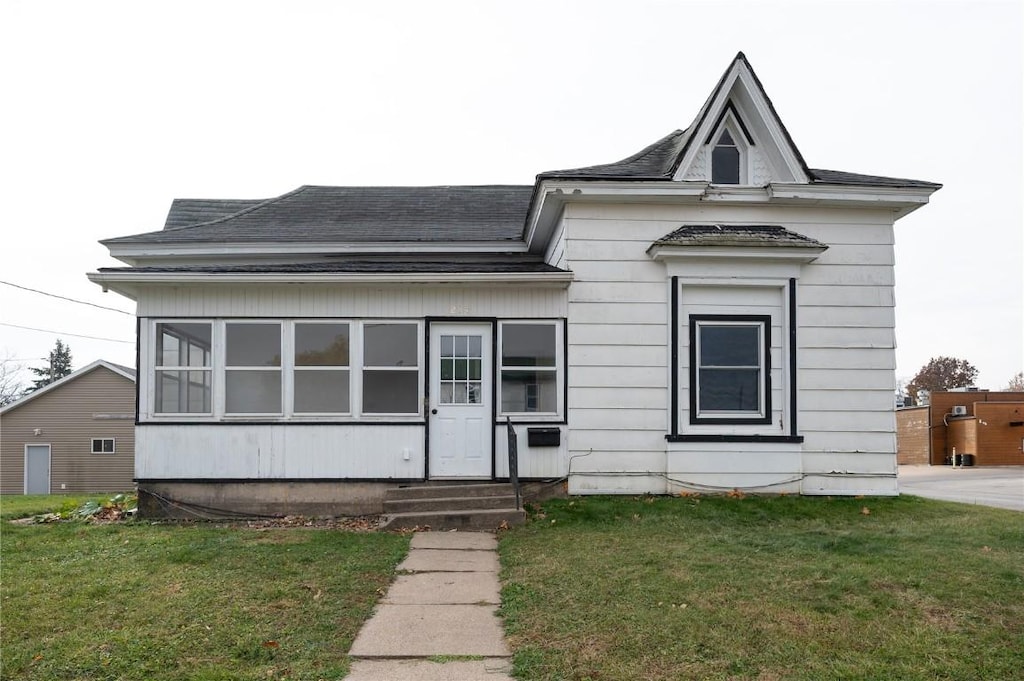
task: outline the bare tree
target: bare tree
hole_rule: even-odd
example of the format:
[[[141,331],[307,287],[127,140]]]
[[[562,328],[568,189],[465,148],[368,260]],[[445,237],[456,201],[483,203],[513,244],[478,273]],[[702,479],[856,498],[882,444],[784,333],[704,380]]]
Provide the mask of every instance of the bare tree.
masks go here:
[[[24,367],[8,357],[0,359],[0,407],[6,406],[20,397],[24,393],[25,386],[19,378],[19,373]]]
[[[1024,392],[1024,371],[1019,371],[1010,380],[1005,389],[1006,391],[1015,392]]]

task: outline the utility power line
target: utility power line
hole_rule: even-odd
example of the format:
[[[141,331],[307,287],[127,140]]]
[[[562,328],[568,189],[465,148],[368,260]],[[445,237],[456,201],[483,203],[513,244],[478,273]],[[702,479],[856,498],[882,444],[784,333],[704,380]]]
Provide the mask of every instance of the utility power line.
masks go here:
[[[29,330],[53,334],[61,336],[65,336],[120,343],[129,344],[134,344],[136,341],[130,341],[72,333],[32,327],[13,324],[0,322],[0,326]]]
[[[0,284],[6,285],[23,290],[75,303],[89,306],[105,310],[116,312],[130,316],[134,316],[133,313],[122,310],[93,303],[51,293],[23,286],[9,282],[0,280]],[[70,336],[75,334],[66,334]]]

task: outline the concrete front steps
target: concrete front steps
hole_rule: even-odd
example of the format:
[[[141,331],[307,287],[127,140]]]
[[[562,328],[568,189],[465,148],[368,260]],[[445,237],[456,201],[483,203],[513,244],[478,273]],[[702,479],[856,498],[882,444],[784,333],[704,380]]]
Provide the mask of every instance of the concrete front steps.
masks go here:
[[[525,511],[515,509],[515,493],[511,483],[481,483],[443,484],[426,483],[393,488],[386,491],[381,529],[390,530],[409,529],[458,530],[492,531],[501,527],[522,524],[525,520]]]

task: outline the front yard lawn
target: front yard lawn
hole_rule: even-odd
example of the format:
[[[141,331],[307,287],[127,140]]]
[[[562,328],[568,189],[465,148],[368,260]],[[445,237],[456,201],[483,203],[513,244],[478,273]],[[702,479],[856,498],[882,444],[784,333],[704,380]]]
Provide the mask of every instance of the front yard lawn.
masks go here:
[[[23,526],[4,523],[0,537],[2,556],[2,660],[3,679],[338,679],[348,671],[347,652],[356,633],[391,580],[395,567],[408,550],[408,536],[380,533],[358,533],[306,528],[258,529],[207,524],[154,524],[139,521],[104,525],[69,522]]]
[[[503,569],[502,608],[518,678],[534,680],[577,679],[807,679],[1020,679],[1024,669],[1024,515],[1015,512],[913,498],[876,499],[771,497],[727,498],[588,497],[546,502],[530,524],[503,535],[500,546]]]

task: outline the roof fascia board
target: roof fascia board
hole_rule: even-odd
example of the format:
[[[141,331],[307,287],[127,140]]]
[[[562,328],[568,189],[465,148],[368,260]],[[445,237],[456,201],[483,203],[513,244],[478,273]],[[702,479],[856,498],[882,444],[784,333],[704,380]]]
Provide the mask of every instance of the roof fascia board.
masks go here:
[[[223,243],[185,244],[179,243],[157,244],[111,244],[109,248],[111,256],[126,262],[130,259],[140,260],[150,257],[232,256],[264,256],[331,254],[347,254],[406,253],[411,254],[438,253],[525,253],[527,249],[524,242],[509,241],[468,242],[373,242],[289,243],[279,242],[227,244]]]
[[[937,190],[933,188],[889,187],[861,187],[844,185],[772,183],[767,188],[768,197],[775,203],[811,203],[819,205],[858,205],[895,209],[897,217],[901,217],[928,203],[930,195]]]
[[[413,283],[524,284],[547,285],[565,288],[573,279],[573,272],[458,273],[270,273],[152,272],[94,272],[86,274],[89,280],[107,289],[119,291],[126,284],[195,284],[244,283],[248,284],[301,283],[409,284]]]
[[[98,368],[103,367],[135,383],[135,377],[125,372],[119,368],[103,360],[95,360],[90,364],[75,371],[5,406],[0,409],[0,414],[4,414],[56,389]]]

